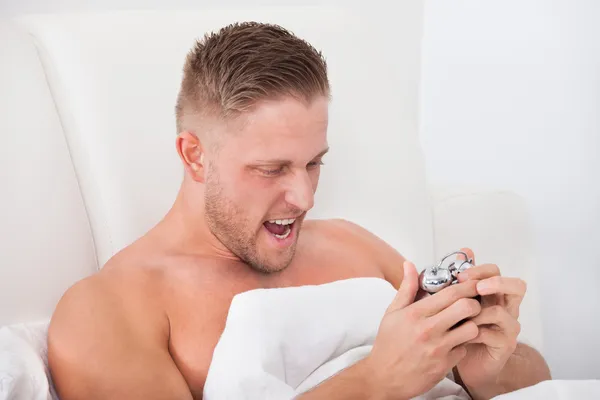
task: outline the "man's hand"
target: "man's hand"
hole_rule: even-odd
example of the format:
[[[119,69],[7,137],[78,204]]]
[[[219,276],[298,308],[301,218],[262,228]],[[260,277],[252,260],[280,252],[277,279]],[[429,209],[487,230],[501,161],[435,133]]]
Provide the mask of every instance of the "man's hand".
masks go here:
[[[526,291],[526,283],[520,279],[500,276],[499,268],[491,263],[470,268],[458,275],[459,284],[470,282],[477,282],[477,291],[481,298],[482,310],[477,316],[471,319],[479,328],[479,334],[466,345],[467,353],[457,366],[459,376],[473,397],[486,397],[487,388],[493,388],[498,384],[497,379],[505,365],[517,347],[517,337],[520,331],[520,325],[518,321],[520,306]],[[469,257],[474,260],[473,252],[469,249],[462,249]]]
[[[478,329],[476,323],[469,321],[454,329],[450,329],[459,321],[478,315],[481,309],[480,303],[473,299],[477,294],[476,281],[469,281],[454,285],[433,296],[414,302],[418,287],[418,275],[413,263],[404,262],[404,278],[396,296],[383,318],[371,353],[366,360],[369,371],[372,375],[372,391],[382,393],[384,398],[409,399],[425,393],[441,381],[454,366],[465,357],[467,352],[464,344],[478,336]]]

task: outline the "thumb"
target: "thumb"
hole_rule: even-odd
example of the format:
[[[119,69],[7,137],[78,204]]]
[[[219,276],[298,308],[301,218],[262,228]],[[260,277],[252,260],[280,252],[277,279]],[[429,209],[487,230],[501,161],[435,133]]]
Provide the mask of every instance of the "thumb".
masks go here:
[[[413,303],[419,287],[418,281],[419,279],[415,265],[411,262],[405,261],[403,265],[403,279],[399,289],[390,307],[393,310],[397,310],[402,309]]]

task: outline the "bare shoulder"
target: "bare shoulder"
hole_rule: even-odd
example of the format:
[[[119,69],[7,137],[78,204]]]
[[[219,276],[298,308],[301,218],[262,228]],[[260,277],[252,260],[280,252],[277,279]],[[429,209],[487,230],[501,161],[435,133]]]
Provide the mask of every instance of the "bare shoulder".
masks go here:
[[[172,361],[169,356],[168,349],[169,324],[166,315],[161,312],[159,299],[153,298],[150,291],[154,278],[139,269],[121,268],[107,264],[107,270],[81,280],[68,289],[60,300],[52,317],[48,331],[48,364],[60,398],[102,398],[112,392],[112,398],[120,398],[126,392],[142,394],[153,385],[139,385],[149,379],[147,375],[165,370],[176,388],[182,387],[182,379],[171,367]],[[121,382],[119,376],[130,376],[130,382]]]
[[[73,327],[77,325],[89,326],[89,319],[96,321],[101,320],[105,323],[120,323],[133,318],[152,318],[153,311],[155,306],[153,296],[148,297],[147,294],[156,292],[159,279],[160,270],[147,268],[130,268],[127,264],[136,262],[128,257],[118,254],[106,264],[102,270],[95,274],[85,278],[76,283],[67,290],[59,301],[52,318],[49,333],[60,333],[62,325],[69,325],[68,332],[75,333]]]
[[[65,292],[54,311],[48,330],[49,361],[52,367],[60,368],[62,363],[74,358],[80,358],[80,352],[93,352],[112,345],[111,341],[121,332],[130,330],[138,326],[143,327],[143,337],[154,340],[161,335],[161,328],[167,327],[152,308],[142,284],[135,282],[135,275],[141,278],[141,274],[134,274],[128,271],[113,270],[100,272],[76,283]]]
[[[402,265],[404,261],[404,257],[394,248],[382,239],[372,232],[356,223],[343,219],[329,219],[325,220],[313,220],[307,221],[308,228],[323,234],[335,242],[348,246],[367,255],[374,260],[380,265],[384,276],[394,287],[398,288],[402,279]]]
[[[49,329],[49,337],[54,338],[65,335],[76,337],[83,337],[81,330],[89,330],[90,326],[101,325],[94,329],[109,325],[116,326],[127,323],[132,319],[138,319],[151,320],[154,313],[152,309],[152,299],[144,295],[149,292],[152,278],[146,273],[123,269],[112,269],[106,271],[102,271],[77,282],[66,291],[60,300],[53,315]]]

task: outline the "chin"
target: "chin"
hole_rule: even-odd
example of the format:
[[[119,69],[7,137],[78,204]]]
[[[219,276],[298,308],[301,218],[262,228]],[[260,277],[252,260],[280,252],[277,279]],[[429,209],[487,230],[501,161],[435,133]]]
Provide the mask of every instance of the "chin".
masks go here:
[[[265,257],[260,257],[260,259],[253,262],[248,262],[248,265],[253,269],[257,271],[262,273],[269,274],[281,272],[288,268],[292,262],[295,252],[295,245],[294,248],[291,248],[284,254],[273,255]]]
[[[273,235],[263,226],[259,233],[258,238],[255,242],[255,250],[251,253],[253,257],[247,257],[245,261],[253,270],[267,274],[280,272],[284,270],[291,264],[295,254],[299,232],[299,224],[295,223],[290,232],[285,238],[278,238]]]

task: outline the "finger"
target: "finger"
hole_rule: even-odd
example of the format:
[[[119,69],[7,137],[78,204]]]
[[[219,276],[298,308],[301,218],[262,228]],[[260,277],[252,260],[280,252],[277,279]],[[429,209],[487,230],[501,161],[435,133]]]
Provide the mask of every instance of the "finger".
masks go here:
[[[443,337],[443,343],[450,348],[466,343],[474,339],[478,336],[479,328],[476,324],[471,321],[467,321],[458,327],[451,330],[446,333]]]
[[[458,278],[459,282],[463,282],[467,280],[480,280],[492,277],[501,275],[500,271],[497,265],[493,264],[483,264],[481,265],[472,267],[458,274]]]
[[[522,298],[525,294],[526,290],[526,283],[522,280],[518,278],[513,278],[497,276],[495,276],[481,280],[477,284],[477,290],[480,295],[502,294],[510,296],[517,296]]]
[[[417,303],[422,313],[426,316],[432,316],[437,314],[462,298],[474,298],[477,294],[476,285],[477,281],[469,281],[452,285],[429,297],[427,297]]]
[[[498,277],[493,277],[478,282],[477,290],[483,297],[484,299],[494,296],[502,298],[496,303],[503,305],[514,318],[518,318],[520,313],[519,309],[527,289],[526,282],[518,278]]]
[[[481,305],[477,300],[469,298],[461,298],[439,313],[431,317],[428,323],[432,323],[436,331],[441,332],[445,332],[462,320],[477,316],[481,311]]]
[[[466,254],[468,257],[466,261],[470,260],[474,266],[475,265],[475,259],[474,252],[469,248],[461,248],[460,251]],[[462,254],[458,254],[458,258],[462,260],[465,260],[465,258]]]
[[[524,296],[505,296],[505,302],[504,307],[506,308],[510,315],[517,319],[519,317],[520,313],[520,306],[524,298]]]
[[[449,363],[451,367],[453,367],[461,361],[467,354],[467,350],[465,345],[459,345],[450,351],[448,357]]]
[[[488,327],[481,327],[480,325],[479,329],[478,334],[475,338],[468,341],[467,343],[480,343],[492,348],[501,348],[505,347],[510,341],[517,340],[507,337],[503,332],[494,330]]]
[[[505,306],[506,302],[505,300],[505,296],[502,294],[491,294],[493,295],[480,296],[481,302],[482,307],[484,308],[496,305]]]
[[[418,275],[414,264],[406,260],[403,264],[403,269],[404,275],[399,289],[394,299],[388,308],[388,311],[393,311],[402,309],[413,303],[419,287],[418,282]]]
[[[500,306],[493,306],[488,308],[483,308],[479,314],[471,319],[472,322],[479,326],[484,325],[496,325],[502,331],[510,335],[517,335],[520,331],[520,324],[507,310]]]

